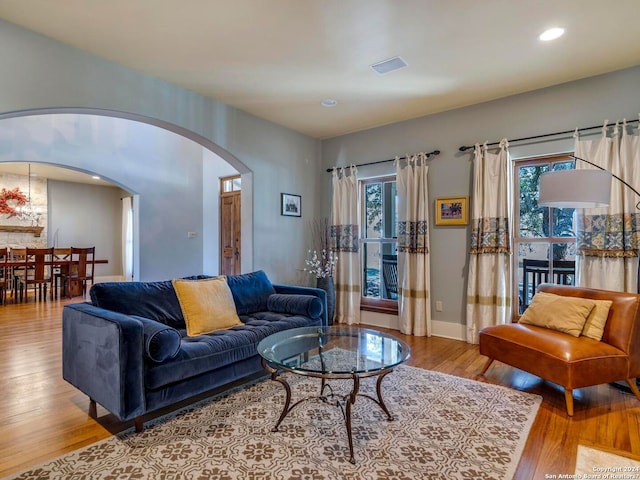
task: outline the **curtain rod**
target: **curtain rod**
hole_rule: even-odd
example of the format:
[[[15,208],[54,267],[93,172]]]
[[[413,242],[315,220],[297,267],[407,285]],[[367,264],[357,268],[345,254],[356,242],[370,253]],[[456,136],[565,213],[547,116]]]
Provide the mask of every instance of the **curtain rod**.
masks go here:
[[[357,167],[377,164],[395,161],[395,158],[391,159],[384,160],[371,162],[354,165]],[[435,149],[431,152],[429,152],[425,154],[427,158],[431,157],[432,156],[436,156],[440,154],[440,150]],[[332,167],[332,168],[325,169],[327,173],[331,173],[335,167]],[[405,159],[408,157],[398,157],[399,160]],[[346,169],[350,166],[345,166]]]
[[[530,140],[542,138],[559,135],[567,134],[576,132],[576,128],[572,130],[570,130],[552,133],[533,136],[514,139],[508,139],[509,143],[514,142]],[[613,126],[617,123],[615,122],[605,125],[601,125],[589,127],[585,127],[577,129],[578,132],[600,128],[604,128]],[[474,149],[474,146],[459,146],[459,151],[463,152],[470,149]],[[499,145],[501,141],[496,141],[498,142],[486,143],[487,146]],[[628,121],[625,123],[636,123],[640,120],[635,120]],[[621,123],[617,122],[619,124]]]

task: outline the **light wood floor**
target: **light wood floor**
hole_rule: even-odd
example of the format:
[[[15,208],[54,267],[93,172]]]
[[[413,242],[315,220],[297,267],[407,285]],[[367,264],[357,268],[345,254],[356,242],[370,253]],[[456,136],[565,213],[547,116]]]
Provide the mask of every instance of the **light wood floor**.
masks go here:
[[[0,477],[14,473],[105,438],[131,426],[131,422],[120,422],[99,406],[96,419],[89,416],[89,399],[61,378],[61,312],[66,300],[33,302],[27,304],[0,306]],[[546,475],[573,474],[578,444],[640,456],[640,401],[607,385],[582,389],[575,392],[575,415],[571,419],[565,415],[564,395],[558,387],[496,362],[487,373],[486,381],[541,395],[544,399],[528,440],[515,479],[544,479]],[[412,346],[411,365],[473,379],[486,360],[479,355],[477,347],[458,341],[434,337],[428,338],[399,336]]]

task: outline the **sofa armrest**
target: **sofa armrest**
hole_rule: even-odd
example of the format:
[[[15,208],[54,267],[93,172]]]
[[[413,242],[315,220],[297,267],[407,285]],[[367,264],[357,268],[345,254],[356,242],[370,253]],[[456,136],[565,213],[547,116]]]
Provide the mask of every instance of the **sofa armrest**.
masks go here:
[[[175,329],[167,325],[142,316],[132,315],[131,317],[141,322],[143,330],[144,350],[144,355],[150,360],[156,363],[161,363],[174,357],[178,354],[181,343],[181,337],[179,332]]]
[[[322,326],[328,326],[328,321],[326,292],[321,289],[310,287],[274,284],[273,286],[277,294],[286,294],[309,295],[316,296],[321,300],[323,307],[323,312],[320,318],[321,318]]]
[[[142,322],[126,315],[96,307],[88,303],[68,304],[63,309],[62,343],[63,353],[63,378],[122,420],[127,420],[141,415],[145,412],[143,343],[144,339]]]

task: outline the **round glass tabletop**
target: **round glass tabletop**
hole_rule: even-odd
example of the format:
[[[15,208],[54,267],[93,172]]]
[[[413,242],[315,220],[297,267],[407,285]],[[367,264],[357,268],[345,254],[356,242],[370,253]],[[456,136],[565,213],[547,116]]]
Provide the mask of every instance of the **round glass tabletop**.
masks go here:
[[[333,326],[329,327],[307,327],[290,329],[273,334],[263,339],[258,345],[258,353],[268,362],[275,366],[302,372],[325,374],[343,374],[347,375],[369,373],[392,368],[406,361],[410,355],[410,348],[406,343],[391,335],[379,331],[358,327]]]

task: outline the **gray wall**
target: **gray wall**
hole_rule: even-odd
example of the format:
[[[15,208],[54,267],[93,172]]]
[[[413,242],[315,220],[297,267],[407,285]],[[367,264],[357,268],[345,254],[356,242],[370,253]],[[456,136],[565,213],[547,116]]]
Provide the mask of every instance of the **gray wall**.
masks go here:
[[[48,245],[62,247],[83,247],[96,246],[96,258],[108,260],[108,264],[97,265],[95,273],[96,277],[107,276],[122,276],[122,213],[121,198],[125,193],[119,188],[48,180]]]
[[[602,124],[605,119],[637,119],[640,111],[640,66],[629,69],[438,114],[432,115],[327,140],[322,143],[322,167],[383,160],[408,153],[438,149],[443,153],[429,161],[429,182],[432,224],[433,220],[433,201],[436,197],[471,195],[472,149],[462,154],[457,148],[463,145],[497,141],[503,138],[518,138]],[[445,303],[443,312],[431,312],[435,322],[465,324],[467,260],[469,229],[464,227],[435,227],[431,224],[431,265],[432,309],[437,299]],[[560,139],[513,144],[509,149],[513,158],[551,153],[573,151],[573,139],[566,137]],[[393,163],[388,163],[371,167],[361,167],[358,174],[362,177],[393,173]],[[324,190],[323,205],[328,207],[330,200],[330,174],[324,176]]]
[[[295,266],[301,266],[309,243],[309,220],[329,213],[331,176],[323,171],[330,166],[381,160],[399,155],[438,148],[443,153],[430,162],[430,198],[470,194],[471,154],[458,152],[459,145],[539,134],[602,123],[603,119],[638,118],[639,104],[640,67],[404,122],[320,142],[241,111],[46,38],[0,20],[0,118],[24,111],[62,107],[112,110],[145,117],[146,121],[170,128],[210,148],[243,174],[253,173],[253,198],[249,220],[253,229],[253,269],[265,269],[274,281],[290,282],[308,281]],[[170,145],[157,141],[155,159],[134,150],[119,151],[118,137],[129,133],[119,130],[95,140],[103,147],[89,158],[79,156],[72,144],[53,153],[50,162],[96,172],[140,195],[140,279],[155,279],[203,269],[203,242],[186,242],[186,230],[203,231],[202,153],[188,144]],[[468,235],[468,228],[440,227],[431,229],[432,277],[432,299],[444,301],[444,312],[432,312],[435,321],[458,325],[464,324]],[[16,137],[22,135],[22,124],[0,130],[0,161],[31,160],[26,144],[13,148]],[[571,150],[571,140],[535,143],[511,148],[513,157]],[[283,217],[279,214],[280,192],[302,194],[303,218]],[[391,163],[360,171],[362,177],[391,172]],[[144,130],[150,146],[155,132]],[[11,158],[17,151],[27,157]],[[66,132],[53,130],[61,138]]]
[[[307,220],[315,216],[323,185],[316,181],[320,170],[320,142],[223,104],[133,70],[83,52],[0,20],[0,120],[13,115],[54,108],[89,109],[87,113],[97,113],[98,109],[120,112],[175,131],[204,145],[218,154],[243,174],[253,172],[253,201],[248,215],[253,229],[253,244],[243,249],[244,255],[250,247],[253,264],[244,269],[264,269],[273,281],[292,282],[299,280],[299,274],[291,265],[302,265],[308,242]],[[72,146],[52,152],[49,162],[96,173],[139,195],[140,279],[147,280],[203,271],[203,242],[186,242],[186,231],[203,232],[203,162],[201,152],[184,143],[179,150],[165,151],[161,140],[156,146],[156,158],[143,157],[135,151],[120,152],[118,142],[119,136],[127,136],[127,131],[118,130],[92,139],[106,147],[89,157],[82,157]],[[0,161],[7,161],[17,152],[28,156],[9,160],[30,160],[28,148],[13,144],[22,129],[19,123],[3,130],[11,137],[0,136]],[[280,192],[303,194],[303,218],[282,217],[279,212]],[[54,131],[58,138],[64,138],[65,131]],[[152,138],[154,133],[149,129],[145,134]]]

